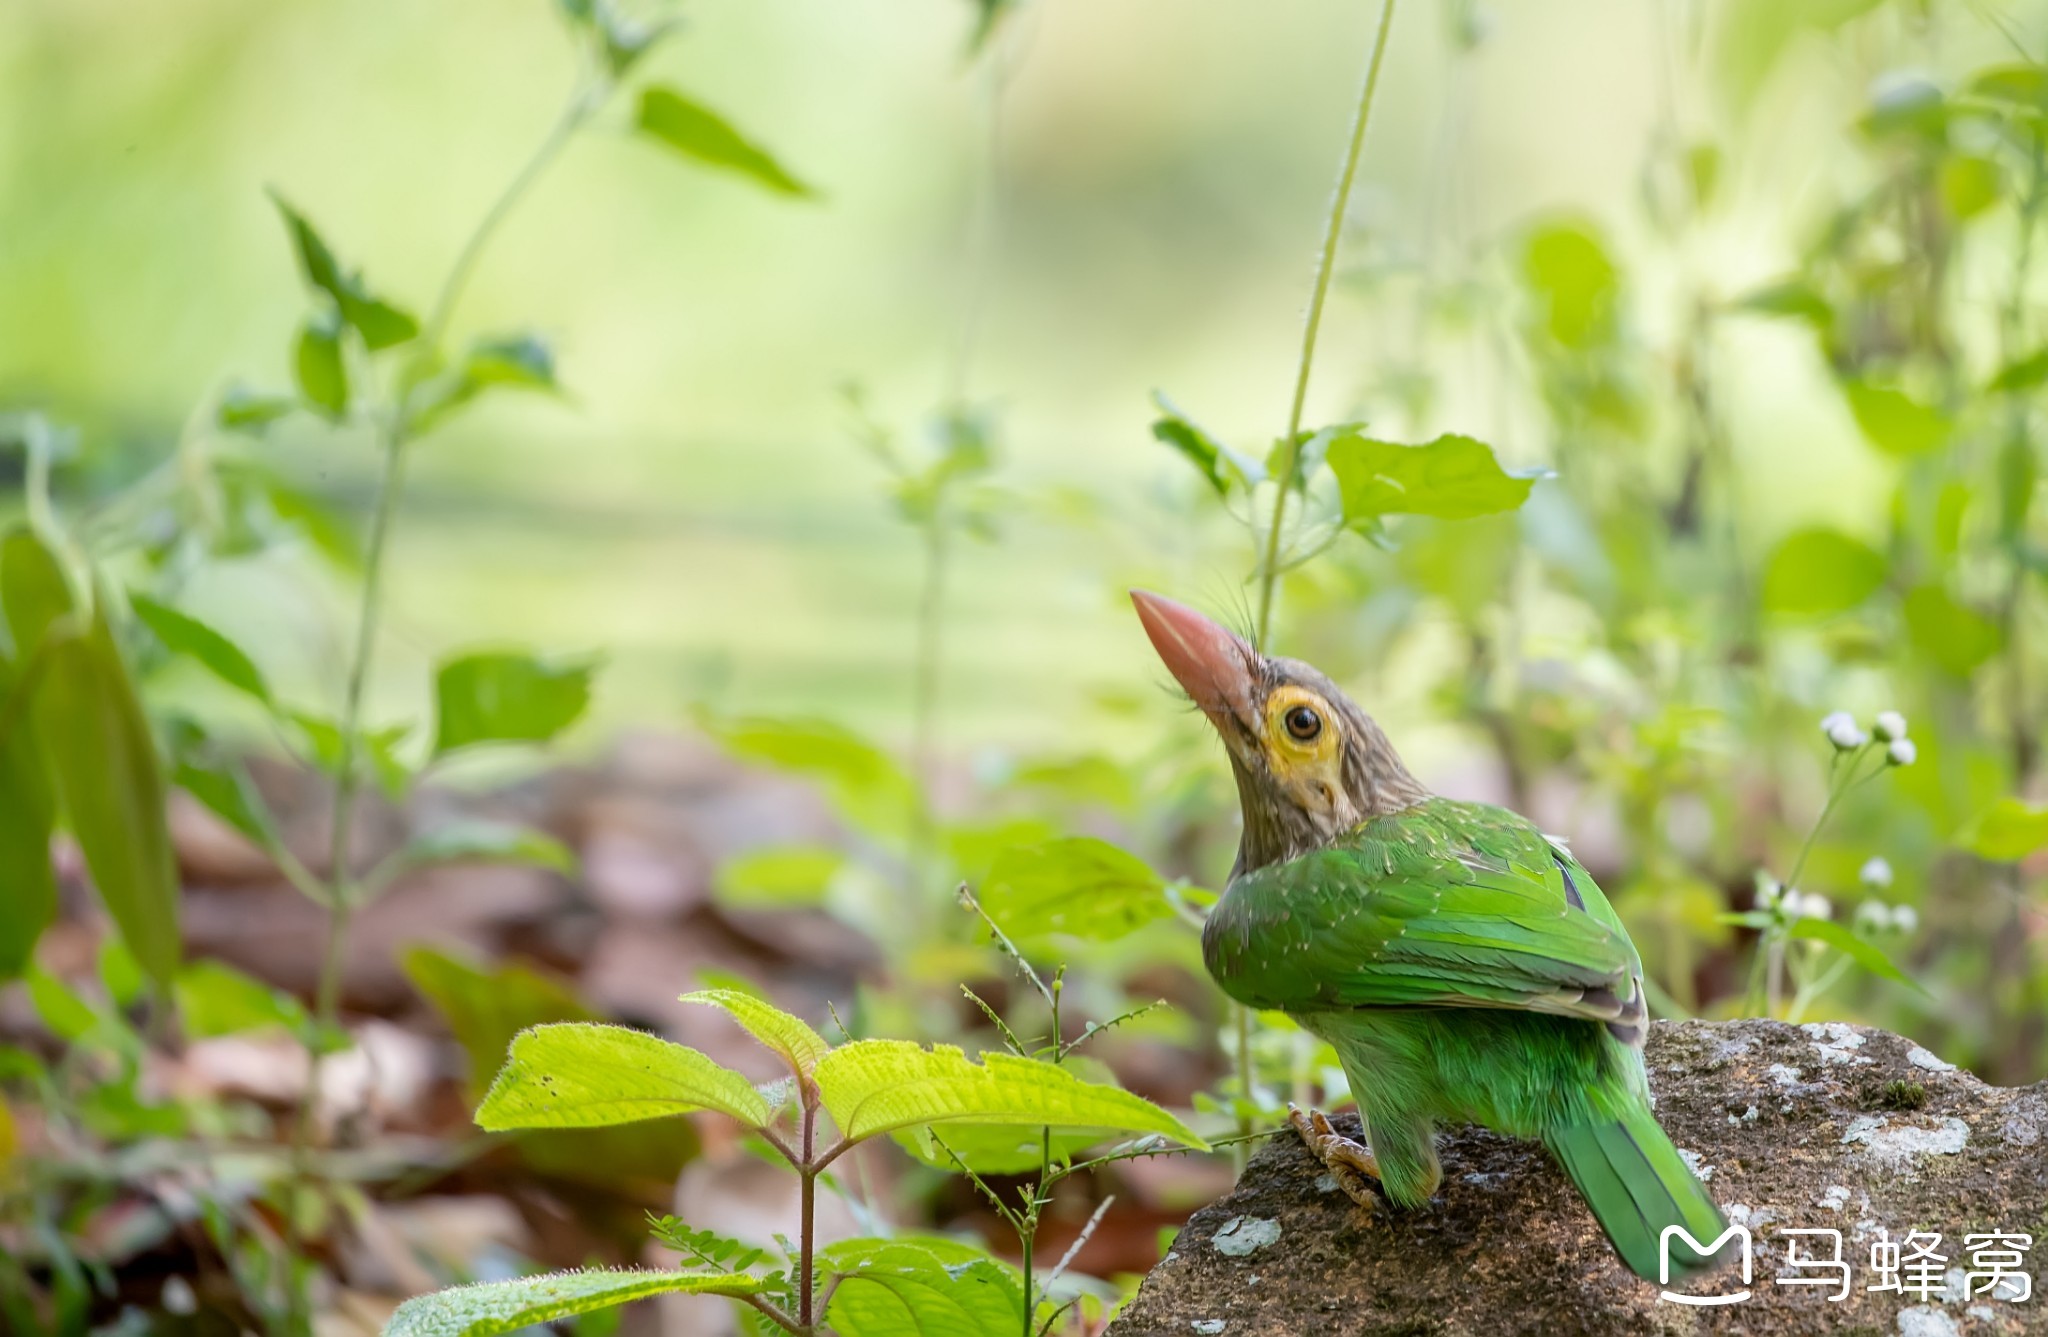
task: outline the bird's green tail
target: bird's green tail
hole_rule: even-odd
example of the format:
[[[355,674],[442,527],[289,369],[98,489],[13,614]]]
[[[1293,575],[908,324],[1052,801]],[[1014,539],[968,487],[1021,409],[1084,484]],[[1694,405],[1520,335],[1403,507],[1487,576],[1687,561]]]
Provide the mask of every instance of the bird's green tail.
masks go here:
[[[1726,1227],[1720,1211],[1644,1104],[1636,1103],[1615,1121],[1554,1128],[1543,1139],[1582,1193],[1591,1210],[1626,1265],[1642,1279],[1659,1281],[1661,1236],[1667,1226],[1680,1226],[1703,1247],[1711,1247]],[[1708,1268],[1714,1261],[1674,1235],[1670,1245],[1671,1280]]]

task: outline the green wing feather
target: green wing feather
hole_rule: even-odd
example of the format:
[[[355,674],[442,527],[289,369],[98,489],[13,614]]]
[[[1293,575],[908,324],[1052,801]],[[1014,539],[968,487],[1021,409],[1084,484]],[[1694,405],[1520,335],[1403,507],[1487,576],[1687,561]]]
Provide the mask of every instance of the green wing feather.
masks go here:
[[[1618,918],[1585,869],[1525,819],[1498,807],[1433,798],[1402,812],[1370,820],[1336,846],[1246,874],[1233,882],[1204,929],[1207,967],[1232,997],[1250,1006],[1300,1012],[1366,1007],[1426,1006],[1512,1008],[1606,1022],[1620,1039],[1639,1043],[1644,1020],[1638,956]]]

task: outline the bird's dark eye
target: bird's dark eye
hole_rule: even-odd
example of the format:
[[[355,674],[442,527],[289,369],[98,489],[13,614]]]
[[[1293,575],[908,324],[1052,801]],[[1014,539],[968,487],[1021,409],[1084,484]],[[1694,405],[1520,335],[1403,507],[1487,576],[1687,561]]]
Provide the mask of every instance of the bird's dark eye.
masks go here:
[[[1322,729],[1322,720],[1315,710],[1305,705],[1298,705],[1285,712],[1284,723],[1287,731],[1295,740],[1306,741],[1314,739]]]

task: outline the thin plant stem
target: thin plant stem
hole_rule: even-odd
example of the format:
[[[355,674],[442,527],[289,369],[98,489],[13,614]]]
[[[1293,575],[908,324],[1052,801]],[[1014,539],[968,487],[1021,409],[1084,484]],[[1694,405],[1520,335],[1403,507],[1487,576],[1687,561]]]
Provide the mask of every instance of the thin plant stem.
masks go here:
[[[289,1269],[303,1243],[301,1192],[308,1178],[311,1128],[318,1106],[325,1040],[338,1027],[341,987],[356,888],[351,870],[349,840],[361,787],[359,766],[364,707],[381,618],[389,544],[403,487],[406,448],[412,436],[411,401],[416,387],[434,368],[453,313],[490,239],[584,121],[600,106],[612,85],[602,81],[579,86],[545,138],[483,215],[453,260],[411,354],[407,357],[380,422],[381,459],[374,508],[364,558],[364,578],[339,725],[339,754],[332,801],[325,942],[316,992],[308,1070],[293,1129],[286,1229],[286,1264]],[[308,1322],[307,1299],[296,1279],[287,1280],[289,1330],[302,1331]]]
[[[1326,228],[1304,328],[1303,344],[1294,385],[1286,434],[1282,439],[1284,464],[1275,480],[1276,492],[1259,571],[1261,581],[1256,629],[1256,645],[1262,651],[1268,646],[1275,588],[1279,571],[1279,553],[1288,495],[1294,486],[1300,453],[1299,436],[1321,322],[1360,157],[1396,7],[1396,0],[1386,0],[1354,118],[1352,130]]]
[[[811,1330],[815,1321],[814,1272],[816,1179],[821,1168],[814,1163],[817,1106],[815,1097],[806,1091],[803,1095],[801,1146],[803,1162],[800,1172],[800,1224],[798,1298],[798,1323],[806,1331]]]

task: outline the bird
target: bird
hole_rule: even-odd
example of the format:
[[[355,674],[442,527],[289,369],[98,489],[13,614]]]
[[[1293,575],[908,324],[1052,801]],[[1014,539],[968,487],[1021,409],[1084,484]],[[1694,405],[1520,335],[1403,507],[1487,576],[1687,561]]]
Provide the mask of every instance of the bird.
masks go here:
[[[1642,1052],[1647,1030],[1642,964],[1619,916],[1568,847],[1510,809],[1433,794],[1406,768],[1380,725],[1321,672],[1298,660],[1262,654],[1242,637],[1186,605],[1140,590],[1130,595],[1158,657],[1223,740],[1243,811],[1236,865],[1201,934],[1205,967],[1229,997],[1249,1009],[1281,1011],[1334,1048],[1358,1105],[1365,1141],[1339,1135],[1323,1112],[1289,1107],[1289,1122],[1348,1195],[1368,1212],[1380,1211],[1373,1184],[1395,1210],[1426,1207],[1443,1179],[1434,1139],[1440,1125],[1476,1124],[1545,1146],[1574,1184],[1624,1264],[1639,1277],[1662,1282],[1708,1269],[1727,1226],[1712,1197],[1655,1119]]]

